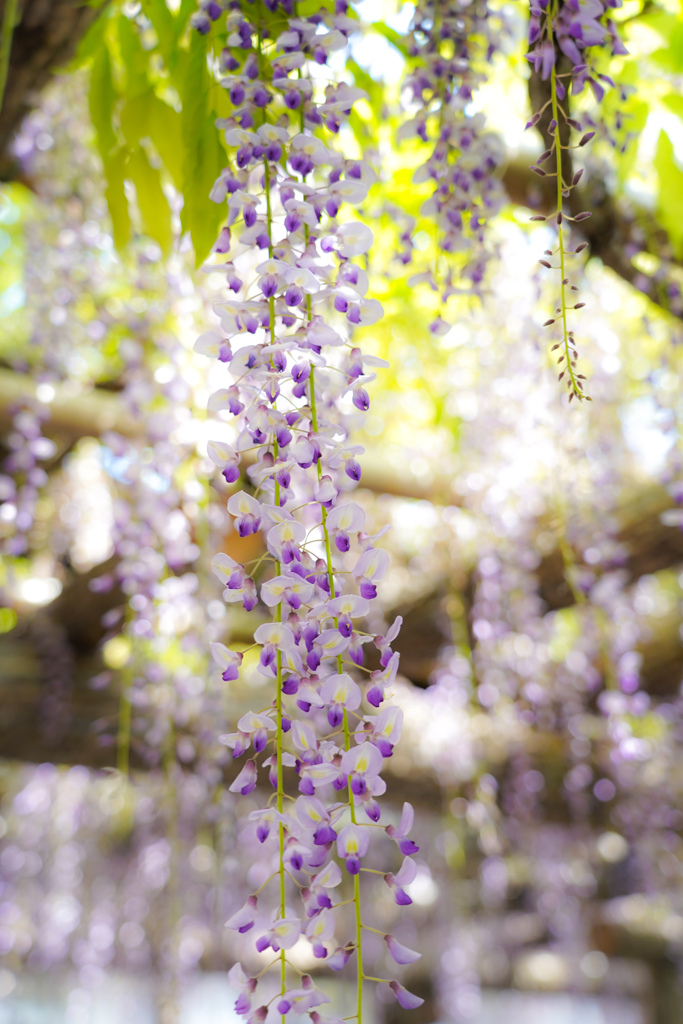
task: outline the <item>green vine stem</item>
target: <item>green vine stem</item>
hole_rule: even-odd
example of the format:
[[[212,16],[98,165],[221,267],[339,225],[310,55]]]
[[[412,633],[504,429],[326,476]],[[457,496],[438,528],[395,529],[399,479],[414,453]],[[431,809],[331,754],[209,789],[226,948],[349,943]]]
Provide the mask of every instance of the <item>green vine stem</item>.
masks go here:
[[[564,248],[563,223],[563,193],[568,186],[563,183],[562,162],[562,154],[563,150],[560,133],[559,108],[557,92],[556,68],[553,64],[550,81],[551,89],[552,118],[555,124],[554,139],[556,166],[557,217],[558,246],[560,265],[561,284],[560,288],[562,329],[563,336],[562,345],[566,367],[561,371],[560,377],[567,372],[571,389],[570,401],[575,395],[579,398],[583,398],[582,388],[575,369],[576,355],[572,345],[570,352],[571,335],[568,328],[567,313],[567,299],[566,290],[568,283],[566,276],[565,263],[566,252]],[[548,40],[554,45],[553,25],[552,17],[548,17]]]
[[[362,1024],[362,1003],[364,975],[362,948],[362,931],[363,927],[360,900],[360,881],[358,873],[354,877],[354,894],[353,898],[355,913],[357,957],[357,1024]],[[335,598],[334,576],[329,531],[327,525],[327,509],[321,504],[321,517],[325,548],[328,579],[331,599]],[[318,423],[315,384],[315,369],[312,364],[309,382],[309,392],[311,411],[311,422],[314,432],[318,434]],[[351,746],[348,713],[344,708],[343,717],[343,725],[345,748],[348,752]],[[352,788],[349,780],[348,789],[350,816],[353,824],[357,824]],[[306,296],[307,321],[312,321],[312,304],[310,295]],[[342,656],[338,654],[337,661],[338,672],[341,674],[343,670]],[[320,460],[317,464],[318,481],[322,480],[322,471]],[[305,227],[305,241],[308,246],[309,234],[308,227]],[[338,620],[335,616],[334,623],[338,628]]]
[[[354,887],[353,901],[355,912],[357,959],[357,1011],[356,1016],[358,1024],[362,1024],[362,1004],[364,976],[362,945],[362,932],[363,928],[360,897],[360,883],[359,874],[355,874],[353,879]],[[322,525],[326,554],[327,570],[331,599],[335,598],[334,579],[329,532],[327,525],[327,509],[321,504]],[[311,410],[311,420],[314,432],[318,433],[317,410],[315,388],[315,370],[311,367],[309,387]],[[345,746],[347,752],[351,747],[348,713],[345,708],[343,715],[343,726]],[[352,823],[357,825],[353,794],[350,779],[348,785],[349,810]],[[338,658],[338,670],[340,674],[343,670],[341,654]],[[317,466],[319,480],[322,474],[319,460]],[[310,297],[308,304],[310,320]],[[335,617],[335,626],[338,626],[338,621]]]
[[[275,739],[277,780],[276,787],[276,802],[278,813],[282,815],[284,808],[283,734],[282,655],[278,649],[276,660],[276,734]],[[279,854],[278,865],[280,916],[285,917],[286,897],[286,869],[284,860],[285,846],[285,830],[281,820],[278,824]],[[264,157],[264,185],[269,258],[273,258],[273,246],[272,242],[273,220],[271,197],[271,174],[268,159]],[[284,998],[287,988],[287,962],[285,949],[281,949],[278,957],[280,964],[280,993]],[[263,68],[262,31],[261,25],[263,12],[259,1],[257,24],[257,51],[260,70]],[[275,344],[275,302],[272,296],[269,300],[269,331],[271,344]],[[280,500],[280,485],[275,477],[275,503],[279,508]],[[279,602],[276,608],[276,622],[282,622],[282,607]],[[281,574],[281,563],[276,561],[276,576]],[[274,442],[274,458],[278,458],[278,443]],[[281,1015],[281,1024],[286,1024],[285,1014]],[[266,114],[263,110],[263,123],[266,124]],[[274,362],[271,356],[271,364],[274,369]]]
[[[277,811],[281,815],[284,809],[283,738],[282,666],[282,653],[278,650],[276,660],[276,750],[277,772]],[[279,880],[281,917],[285,917],[286,889],[286,870],[284,861],[285,843],[284,825],[280,820],[278,824],[279,846]],[[265,159],[264,185],[266,194],[267,218],[267,225],[269,240],[269,254],[272,259],[272,214],[270,196],[270,168]],[[281,996],[286,993],[286,954],[283,948],[280,952],[281,978]],[[275,319],[274,298],[269,301],[270,320],[269,327],[271,342],[275,342]],[[279,508],[280,500],[280,484],[275,477],[275,504]],[[276,620],[279,624],[282,620],[282,606],[279,602],[276,607]],[[276,576],[281,574],[281,564],[278,560],[276,564]],[[274,442],[274,458],[278,458],[278,443]],[[285,1024],[285,1015],[280,1019]]]
[[[567,275],[567,257],[577,254],[587,247],[588,242],[582,242],[574,249],[566,249],[564,224],[571,221],[582,221],[591,216],[590,212],[582,211],[573,216],[565,212],[564,205],[584,172],[580,169],[569,182],[564,180],[564,153],[571,148],[581,148],[594,136],[595,131],[584,134],[576,147],[569,146],[569,135],[572,129],[580,130],[580,124],[568,116],[558,97],[558,78],[570,78],[573,73],[558,74],[554,59],[549,76],[550,97],[528,122],[527,127],[536,126],[549,106],[551,119],[545,129],[552,140],[550,146],[530,169],[542,177],[556,177],[556,208],[554,213],[547,215],[533,215],[530,220],[543,222],[554,219],[557,231],[558,248],[545,250],[544,257],[539,262],[544,268],[560,272],[560,303],[554,310],[554,315],[544,323],[543,327],[550,327],[560,320],[562,328],[561,340],[552,346],[552,353],[556,355],[559,368],[558,381],[565,379],[570,403],[574,399],[592,401],[584,391],[585,375],[579,372],[577,367],[578,355],[573,333],[568,324],[568,311],[581,309],[586,303],[568,300],[568,292],[577,292],[577,287],[569,282]],[[546,43],[555,50],[556,42],[553,22],[558,13],[558,2],[554,0],[545,18]],[[554,158],[554,170],[546,172],[541,165]],[[560,264],[553,266],[549,260],[557,254]],[[563,129],[566,129],[567,142],[562,141]]]

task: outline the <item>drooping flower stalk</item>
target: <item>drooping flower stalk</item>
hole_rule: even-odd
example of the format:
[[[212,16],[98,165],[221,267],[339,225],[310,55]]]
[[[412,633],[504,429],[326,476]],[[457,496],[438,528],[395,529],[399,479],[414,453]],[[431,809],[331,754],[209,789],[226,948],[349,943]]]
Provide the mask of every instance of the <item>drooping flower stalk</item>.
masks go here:
[[[562,169],[562,150],[557,92],[557,74],[554,64],[551,73],[551,86],[552,118],[556,166],[557,216],[557,231],[560,278],[560,313],[562,324],[562,354],[558,360],[560,367],[564,363],[559,375],[561,380],[565,372],[568,376],[567,386],[570,391],[570,402],[575,395],[580,399],[584,398],[582,381],[584,377],[576,369],[577,356],[572,333],[568,329],[566,288],[570,287],[566,277],[565,260],[569,253],[565,250],[563,224],[564,215],[563,208],[563,200],[566,189],[572,187],[564,185]],[[549,39],[553,41],[552,21],[549,19]]]
[[[356,1016],[360,1023],[362,1019],[364,972],[362,946],[363,927],[360,898],[360,873],[353,875],[353,895],[355,923],[357,966],[356,978],[357,994],[357,1005]],[[320,506],[321,523],[323,532],[329,589],[329,593],[332,600],[336,599],[334,576],[330,537],[327,521],[327,508],[321,501]],[[311,367],[309,390],[311,410],[311,422],[314,433],[319,433],[315,386],[315,368]],[[344,707],[343,718],[344,750],[348,752],[351,748],[348,710]],[[352,824],[357,825],[353,793],[350,779],[348,785],[349,812]],[[312,319],[312,305],[310,294],[306,299],[306,318],[309,325]],[[337,675],[343,674],[343,665],[342,654],[337,656]],[[322,479],[322,469],[321,460],[317,461],[318,485]],[[307,246],[310,238],[309,226],[305,226],[304,233]],[[339,617],[335,615],[333,619],[335,628],[339,630]]]
[[[57,451],[54,441],[43,435],[44,422],[49,418],[49,408],[35,398],[17,403],[12,412],[12,429],[7,438],[8,454],[0,468],[0,499],[3,503],[0,519],[0,552],[10,558],[25,555],[29,547],[29,535],[34,523],[36,503],[48,479],[46,471],[39,463],[51,459]]]
[[[573,334],[568,325],[567,309],[581,309],[584,302],[569,304],[567,290],[578,291],[566,276],[566,257],[577,254],[588,246],[584,241],[573,250],[565,249],[564,222],[580,222],[591,217],[590,211],[580,211],[571,216],[563,207],[584,174],[581,169],[572,175],[568,158],[572,131],[582,132],[581,123],[570,116],[562,103],[569,100],[565,83],[570,81],[573,95],[580,93],[588,82],[598,104],[604,96],[603,82],[613,87],[613,81],[594,67],[600,49],[609,46],[613,55],[627,54],[612,20],[606,17],[608,8],[621,6],[621,0],[592,0],[588,3],[571,0],[532,0],[529,33],[530,51],[526,56],[543,82],[549,82],[550,96],[527,124],[527,128],[539,124],[552,140],[550,147],[543,152],[532,169],[541,177],[554,176],[556,180],[556,208],[549,216],[535,215],[533,221],[555,220],[557,228],[557,247],[543,253],[547,257],[559,256],[559,266],[553,267],[547,258],[539,261],[544,268],[560,270],[560,303],[543,326],[552,326],[560,319],[562,327],[562,340],[553,346],[553,353],[561,349],[556,361],[560,367],[558,380],[565,378],[570,402],[575,398],[591,400],[583,391],[585,376],[577,370],[577,352]],[[576,148],[582,148],[594,138],[595,130],[582,133]],[[574,64],[570,71],[557,73],[560,60]],[[541,165],[553,161],[554,171],[545,171]]]
[[[400,128],[399,137],[416,136],[432,147],[428,161],[415,173],[415,183],[433,182],[434,192],[423,205],[421,213],[434,221],[436,233],[434,264],[422,269],[418,277],[439,293],[444,305],[455,292],[480,289],[487,260],[485,230],[487,221],[502,206],[503,194],[501,185],[494,172],[500,163],[499,143],[493,134],[486,131],[484,114],[470,110],[472,101],[486,75],[485,66],[499,47],[500,28],[493,28],[491,11],[486,3],[466,6],[446,0],[422,0],[417,4],[409,37],[410,66],[404,87],[415,115]],[[433,333],[444,333],[449,327],[446,313],[429,326]],[[401,258],[405,264],[413,258],[408,247]]]
[[[183,490],[179,483],[182,468],[195,457],[193,448],[181,441],[171,445],[169,439],[182,421],[183,406],[189,391],[181,376],[179,345],[163,340],[158,347],[159,358],[166,358],[167,384],[158,384],[145,363],[142,347],[130,341],[120,347],[124,362],[121,399],[133,420],[147,419],[148,430],[144,443],[109,430],[103,436],[102,464],[118,485],[114,507],[113,540],[117,560],[111,571],[93,580],[91,589],[106,592],[118,586],[127,601],[107,612],[103,619],[104,628],[119,630],[130,650],[121,672],[117,737],[117,766],[123,777],[129,774],[131,751],[141,754],[141,727],[144,731],[144,758],[153,764],[169,763],[174,737],[174,719],[179,709],[177,682],[165,652],[186,633],[196,607],[197,576],[191,571],[200,551],[192,538],[192,524],[186,513]],[[147,644],[156,646],[151,659]],[[133,707],[137,712],[133,729]]]
[[[282,653],[279,649],[276,656],[276,734],[275,738],[277,774],[277,809],[281,819],[278,823],[279,862],[278,866],[279,882],[279,918],[284,919],[286,915],[286,871],[284,858],[285,848],[285,830],[282,818],[284,810],[283,736]],[[269,259],[273,258],[273,223],[271,199],[270,167],[267,156],[263,162]],[[268,300],[268,310],[269,316],[268,333],[271,345],[276,343],[274,298],[272,294]],[[286,991],[287,967],[285,948],[280,950],[280,992],[283,999]],[[276,476],[274,484],[275,504],[279,509],[281,501],[279,481]],[[258,47],[259,67],[262,68],[262,53],[260,27],[258,33]],[[282,603],[276,605],[276,622],[280,624],[282,620]],[[275,567],[276,576],[280,577],[282,563],[276,558]],[[279,442],[275,440],[272,448],[276,459],[279,454]],[[275,369],[274,355],[271,355],[270,363],[271,369]],[[281,1017],[284,1024],[285,1014]]]
[[[360,895],[360,873],[353,875],[353,893],[355,924],[357,967],[356,979],[357,995],[357,1009],[356,1014],[359,1024],[362,1020],[362,1013],[364,974],[362,943],[363,928]],[[332,600],[336,599],[334,576],[330,537],[327,522],[327,508],[320,502],[321,521],[324,539],[326,564],[330,596]],[[314,433],[318,433],[318,426],[315,387],[315,370],[312,366],[310,378],[309,393],[311,408],[311,421]],[[343,718],[344,750],[348,752],[351,748],[348,710],[344,707]],[[349,778],[348,787],[349,811],[352,824],[357,825],[353,792]],[[342,654],[337,655],[337,675],[343,674],[343,665]],[[310,295],[306,301],[307,320],[310,324],[312,317]],[[322,478],[322,465],[319,459],[317,464],[318,484]],[[339,616],[333,616],[334,627],[339,630]],[[306,229],[305,233],[308,244],[309,233]]]
[[[369,168],[359,160],[346,159],[320,137],[322,126],[334,137],[361,91],[320,77],[329,54],[344,47],[355,24],[341,1],[336,10],[299,18],[274,4],[247,9],[232,6],[227,16],[227,45],[220,57],[234,113],[219,123],[235,159],[216,181],[210,198],[228,204],[228,219],[214,250],[233,259],[218,265],[235,297],[217,305],[222,330],[203,334],[195,348],[224,364],[232,380],[210,398],[210,410],[237,423],[229,439],[209,443],[209,454],[229,486],[238,481],[244,453],[253,454],[247,473],[253,488],[232,494],[227,504],[240,536],[262,533],[271,574],[256,578],[225,553],[213,557],[214,570],[225,586],[225,599],[253,611],[259,599],[274,615],[253,634],[261,649],[257,671],[275,683],[272,707],[240,717],[236,732],[224,738],[237,759],[253,745],[255,756],[265,752],[273,794],[266,806],[249,815],[275,871],[227,922],[241,935],[257,928],[256,951],[273,950],[280,968],[275,1007],[283,1021],[291,1011],[322,1021],[316,1008],[328,1001],[306,974],[293,989],[287,952],[305,934],[316,958],[339,970],[356,953],[357,1020],[361,1023],[365,972],[362,953],[363,931],[360,873],[381,813],[376,799],[386,788],[379,774],[401,732],[401,709],[384,706],[377,715],[363,714],[362,702],[379,709],[396,674],[398,657],[390,648],[398,623],[382,638],[360,630],[389,559],[364,532],[364,511],[344,495],[360,479],[359,448],[348,441],[354,420],[370,406],[366,387],[375,377],[367,368],[383,362],[364,355],[348,339],[355,325],[372,324],[383,314],[379,302],[367,297],[368,275],[353,259],[368,252],[373,234],[362,222],[339,218],[344,204],[362,202],[373,178]],[[404,889],[417,870],[408,855],[418,848],[407,837],[413,814],[407,807],[398,826],[386,828],[406,858],[402,869],[384,877],[400,905],[411,901]],[[269,1003],[253,1007],[261,976],[249,978],[238,964],[230,974],[241,993],[235,1008],[251,1022],[265,1020]],[[216,642],[211,649],[227,684],[240,677],[242,654]],[[354,939],[337,944],[335,906],[354,904]],[[259,766],[255,757],[248,760],[229,788],[245,795],[256,789]],[[332,904],[331,891],[342,883],[341,861],[352,878],[353,897]],[[372,672],[364,666],[363,645],[371,640],[379,651],[380,668]],[[194,18],[201,31],[222,12],[212,4]],[[386,980],[403,1006],[421,1003],[396,982]],[[303,914],[290,909],[290,879],[302,897]],[[410,962],[390,935],[386,945],[398,963]],[[270,881],[279,891],[264,922],[261,906],[268,903]],[[294,768],[300,795],[292,795],[285,769]]]

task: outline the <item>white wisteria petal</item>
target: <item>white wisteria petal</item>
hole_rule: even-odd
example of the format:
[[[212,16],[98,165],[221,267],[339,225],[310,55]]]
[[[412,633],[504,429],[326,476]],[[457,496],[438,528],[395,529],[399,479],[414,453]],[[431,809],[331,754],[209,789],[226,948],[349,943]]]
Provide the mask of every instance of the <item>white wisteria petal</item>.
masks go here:
[[[200,335],[195,342],[192,349],[197,353],[212,358],[217,358],[224,340],[224,335],[216,330],[209,330]]]
[[[287,625],[280,623],[263,623],[255,630],[254,637],[256,642],[263,645],[267,644],[271,644],[284,651],[290,651],[294,649],[295,643],[294,638],[291,631]]]
[[[343,346],[345,342],[341,335],[322,320],[322,318],[316,317],[311,322],[307,330],[307,336],[310,342],[318,346],[332,346],[336,347]]]
[[[337,231],[337,237],[339,241],[339,251],[341,255],[347,258],[364,254],[371,248],[374,236],[372,231],[365,223],[358,221],[353,221],[340,226]]]
[[[258,137],[255,133],[239,128],[232,128],[225,131],[224,136],[227,145],[233,147],[248,144],[254,144],[258,141]],[[226,87],[231,87],[232,81],[225,79],[221,83],[222,86],[224,82],[228,83]]]
[[[230,496],[227,505],[228,511],[235,516],[253,515],[257,516],[261,516],[261,506],[258,500],[244,491],[240,491]]]
[[[209,440],[207,443],[207,453],[212,462],[217,466],[224,466],[227,462],[236,460],[238,458],[237,454],[233,448],[225,442]]]
[[[288,267],[283,274],[284,279],[287,284],[296,285],[300,287],[310,295],[318,291],[320,287],[320,283],[313,273],[305,267]]]
[[[363,299],[360,310],[360,325],[371,325],[379,321],[384,315],[383,307],[379,301],[374,299]]]
[[[287,143],[289,139],[289,134],[286,129],[275,125],[266,123],[258,128],[258,138],[264,143],[276,142]]]

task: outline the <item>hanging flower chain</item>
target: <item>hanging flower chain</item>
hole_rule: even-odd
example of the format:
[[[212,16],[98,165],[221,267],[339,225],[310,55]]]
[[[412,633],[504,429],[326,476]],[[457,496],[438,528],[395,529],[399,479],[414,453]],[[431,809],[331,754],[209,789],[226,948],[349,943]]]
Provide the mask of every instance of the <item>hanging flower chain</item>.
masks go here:
[[[422,0],[416,7],[409,38],[409,51],[412,65],[404,86],[415,114],[400,130],[399,137],[417,135],[422,141],[434,143],[429,159],[417,170],[414,180],[434,182],[434,192],[422,207],[422,212],[434,221],[437,233],[436,250],[450,256],[458,252],[467,254],[462,276],[473,290],[480,288],[486,264],[485,229],[488,219],[501,208],[503,197],[502,186],[493,173],[502,158],[494,134],[485,131],[485,117],[481,112],[473,113],[469,108],[477,90],[486,77],[483,69],[498,47],[497,34],[492,30],[490,12],[485,1],[467,7],[459,3]],[[440,292],[443,303],[463,286],[455,279],[450,259],[445,268],[439,267],[438,262],[420,277]],[[429,326],[433,333],[444,333],[451,326],[440,316]],[[405,264],[411,260],[410,235],[406,231],[402,239],[406,248],[401,258]]]
[[[229,207],[228,221],[214,249],[234,259],[219,266],[234,297],[217,304],[222,329],[201,335],[195,349],[224,363],[233,381],[210,397],[209,410],[236,423],[233,443],[209,442],[209,454],[229,485],[239,480],[243,453],[250,452],[253,493],[243,490],[229,497],[228,508],[240,537],[262,532],[273,574],[259,584],[244,566],[222,552],[213,558],[213,570],[225,587],[224,598],[253,611],[259,598],[275,617],[255,630],[259,673],[275,682],[273,705],[241,717],[235,733],[222,738],[235,759],[254,749],[229,789],[245,796],[256,789],[260,767],[266,767],[274,793],[263,808],[250,814],[267,862],[276,865],[271,876],[226,923],[241,935],[254,930],[257,952],[274,951],[279,969],[279,987],[268,1003],[259,1000],[260,975],[252,979],[238,963],[229,974],[240,993],[235,1009],[250,1022],[265,1021],[272,1003],[284,1022],[290,1012],[323,1022],[316,1008],[330,1000],[293,966],[287,953],[304,935],[315,957],[337,971],[356,953],[357,1021],[362,1022],[364,981],[387,982],[404,1008],[423,1002],[397,982],[368,975],[363,958],[364,921],[361,903],[361,873],[382,873],[364,866],[372,830],[381,828],[378,798],[387,788],[379,775],[401,733],[402,711],[382,704],[397,672],[398,655],[390,648],[401,621],[380,637],[360,629],[390,559],[364,531],[364,511],[345,494],[360,480],[359,447],[348,442],[353,420],[370,406],[367,388],[382,360],[364,355],[343,336],[356,325],[374,323],[383,315],[379,302],[367,297],[368,276],[353,259],[369,251],[373,234],[362,222],[338,218],[343,205],[362,202],[373,179],[365,163],[344,158],[319,137],[321,126],[336,135],[362,90],[321,77],[330,53],[344,48],[355,24],[343,2],[306,19],[272,4],[241,9],[232,4],[227,14],[227,44],[220,61],[235,114],[217,124],[236,156],[215,183],[210,198]],[[412,902],[404,887],[414,878],[416,845],[408,838],[414,812],[406,804],[399,824],[384,829],[405,857],[398,872],[383,875],[399,906]],[[243,654],[216,642],[211,648],[226,683],[238,679]],[[336,938],[335,908],[351,902],[355,920],[353,937],[344,943]],[[408,964],[420,956],[386,935],[387,950],[398,964]],[[210,2],[194,16],[201,32],[222,14],[219,5]],[[342,882],[342,863],[352,879],[353,898],[333,902],[333,892]],[[379,651],[379,669],[364,668],[363,646],[371,641]],[[298,779],[298,797],[287,791],[286,768]],[[270,882],[278,889],[275,909],[267,913]],[[363,701],[378,710],[379,714],[364,714]]]
[[[0,501],[2,508],[0,515],[0,552],[9,557],[17,557],[25,554],[29,547],[29,535],[34,523],[36,503],[48,479],[46,470],[37,463],[51,459],[56,451],[56,443],[43,435],[44,422],[49,416],[49,408],[33,398],[17,403],[12,414],[12,428],[6,441],[9,452],[0,469]]]
[[[601,47],[610,46],[612,56],[628,53],[619,38],[613,21],[605,16],[609,8],[621,7],[621,0],[566,0],[532,0],[529,33],[530,52],[526,56],[544,82],[549,80],[550,96],[527,124],[527,128],[537,125],[545,117],[542,126],[552,141],[531,169],[541,177],[556,177],[556,209],[547,216],[538,215],[530,218],[534,221],[555,220],[557,227],[557,248],[544,251],[544,256],[560,258],[555,267],[546,258],[539,261],[544,268],[560,270],[560,303],[543,326],[553,326],[559,319],[562,326],[562,341],[553,345],[552,352],[558,352],[559,380],[566,379],[570,403],[574,398],[592,400],[583,392],[585,375],[578,372],[577,364],[578,356],[573,331],[569,330],[567,310],[583,308],[584,302],[571,303],[567,291],[578,291],[566,276],[566,258],[582,251],[589,244],[583,241],[573,250],[565,248],[563,222],[580,222],[591,217],[590,211],[581,211],[570,217],[563,206],[580,181],[583,171],[567,172],[567,155],[571,148],[582,148],[594,138],[595,131],[583,132],[576,147],[569,145],[571,131],[582,132],[581,123],[568,115],[562,104],[567,98],[566,81],[571,81],[573,94],[579,94],[589,83],[598,104],[604,96],[603,82],[614,87],[613,79],[595,70],[596,55]],[[557,66],[561,57],[575,65],[567,73],[558,73]],[[554,171],[545,171],[541,165],[553,161]]]

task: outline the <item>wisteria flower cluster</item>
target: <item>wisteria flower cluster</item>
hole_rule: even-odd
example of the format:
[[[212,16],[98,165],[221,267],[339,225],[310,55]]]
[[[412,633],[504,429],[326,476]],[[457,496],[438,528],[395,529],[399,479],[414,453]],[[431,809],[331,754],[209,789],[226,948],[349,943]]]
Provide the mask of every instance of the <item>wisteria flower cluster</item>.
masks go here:
[[[184,760],[181,741],[174,741],[174,732],[181,723],[177,705],[181,697],[186,718],[193,704],[180,679],[174,679],[163,657],[164,650],[182,636],[188,663],[191,643],[187,635],[192,626],[202,621],[198,597],[198,579],[193,569],[200,550],[192,540],[192,524],[186,512],[188,494],[179,483],[183,467],[192,456],[190,446],[179,438],[184,404],[190,392],[177,365],[178,345],[163,338],[157,340],[157,350],[168,358],[165,368],[169,381],[159,385],[148,371],[140,345],[128,340],[120,346],[124,361],[122,398],[134,422],[146,417],[145,462],[141,458],[141,443],[111,431],[104,433],[104,463],[120,489],[114,504],[112,537],[116,562],[112,570],[92,581],[91,590],[108,591],[117,585],[127,602],[111,609],[103,616],[103,626],[130,639],[133,656],[127,666],[121,697],[117,743],[117,766],[127,776],[131,749],[149,763],[162,763],[165,748],[175,745],[180,760]],[[145,643],[155,643],[155,657],[152,665],[146,657]]]
[[[560,4],[555,0],[532,0],[530,7],[529,33],[528,40],[530,48],[527,58],[544,80],[548,80],[562,55],[573,65],[572,92],[578,95],[588,83],[598,103],[604,95],[603,83],[613,87],[613,80],[596,70],[596,55],[600,52],[599,48],[609,49],[612,56],[628,54],[609,12],[622,6],[621,0],[566,0]],[[566,89],[560,82],[557,89],[559,99],[564,100]]]
[[[18,404],[12,419],[12,430],[8,437],[9,453],[4,461],[0,475],[0,549],[7,556],[19,556],[25,554],[29,546],[28,537],[34,522],[35,504],[47,481],[47,473],[40,463],[50,459],[56,452],[56,444],[43,434],[43,426],[49,414],[46,406],[37,400],[29,400]]]
[[[426,0],[417,4],[409,38],[410,70],[403,85],[411,108],[418,111],[399,128],[399,137],[416,136],[433,147],[428,160],[415,173],[415,183],[432,182],[435,190],[421,210],[438,228],[438,249],[448,257],[455,253],[465,254],[466,260],[462,275],[476,291],[481,285],[486,264],[485,230],[488,220],[501,208],[503,196],[501,184],[493,172],[500,162],[499,144],[494,134],[486,131],[484,114],[471,110],[473,97],[486,76],[484,68],[498,48],[500,31],[492,26],[491,12],[485,0],[467,6],[456,2],[440,3],[436,0]],[[452,261],[447,258],[443,269],[431,266],[420,276],[439,292],[444,302],[462,286],[454,276]],[[409,232],[404,232],[403,262],[408,263],[412,256]],[[449,325],[439,317],[431,326],[433,334],[445,331]]]
[[[264,767],[274,792],[252,816],[277,895],[273,908],[267,881],[226,924],[241,935],[253,931],[257,952],[273,951],[281,972],[277,995],[264,1004],[257,981],[236,964],[230,977],[240,992],[235,1009],[250,1022],[265,1021],[272,1001],[283,1020],[292,1012],[321,1022],[317,1007],[329,1001],[308,976],[299,977],[287,953],[303,936],[310,942],[314,957],[337,971],[355,954],[357,974],[357,1020],[362,1020],[363,983],[370,979],[363,957],[364,930],[374,930],[361,911],[361,879],[366,867],[372,831],[379,828],[395,841],[404,859],[397,872],[383,875],[399,906],[412,902],[405,888],[415,875],[412,807],[405,805],[399,825],[383,827],[378,799],[387,788],[380,774],[401,733],[402,711],[383,703],[397,673],[398,657],[391,646],[401,624],[399,619],[384,636],[372,636],[361,628],[390,560],[365,531],[365,512],[347,493],[361,478],[360,447],[348,441],[353,420],[370,405],[367,387],[384,361],[365,355],[346,338],[355,325],[372,324],[383,314],[379,303],[368,296],[368,274],[355,259],[369,251],[373,233],[360,221],[346,218],[345,206],[363,202],[373,175],[364,162],[345,158],[325,140],[336,134],[362,91],[343,82],[326,84],[319,72],[331,53],[344,49],[355,24],[342,1],[334,11],[299,18],[282,9],[232,6],[227,14],[227,42],[221,61],[234,114],[218,123],[235,158],[215,183],[210,198],[228,206],[228,219],[214,250],[233,259],[218,265],[233,296],[217,304],[221,328],[200,336],[195,349],[222,362],[230,380],[210,397],[209,411],[237,425],[232,439],[209,442],[209,454],[229,486],[238,482],[245,464],[251,487],[232,494],[227,503],[239,536],[261,533],[272,572],[261,579],[223,552],[212,563],[228,601],[254,611],[259,600],[274,618],[255,629],[259,673],[274,682],[275,698],[270,706],[245,714],[224,741],[236,759],[249,754],[229,789],[239,795],[254,792]],[[238,679],[244,654],[215,642],[211,650],[226,683]],[[336,908],[351,901],[355,910],[354,938],[339,938]],[[397,964],[408,964],[420,956],[386,934],[386,947]],[[397,981],[371,977],[389,985],[403,1007],[422,1003]],[[379,668],[365,668],[363,647],[370,642],[378,651]],[[342,865],[352,881],[352,900],[334,896],[343,879]],[[219,12],[213,3],[195,17],[198,29]]]
[[[583,132],[581,122],[569,116],[567,88],[570,83],[572,94],[579,94],[589,83],[598,104],[604,96],[604,84],[614,86],[612,79],[596,70],[595,63],[601,49],[609,48],[612,55],[622,55],[628,52],[619,38],[614,23],[607,15],[608,10],[621,6],[621,0],[592,0],[588,2],[549,0],[531,3],[528,59],[543,82],[550,80],[550,95],[539,111],[535,112],[527,127],[539,124],[550,138],[550,144],[532,168],[539,176],[556,178],[556,209],[547,216],[537,215],[531,220],[554,221],[557,226],[557,247],[545,251],[541,266],[560,271],[560,303],[543,326],[552,326],[559,320],[562,326],[562,340],[553,346],[560,369],[558,380],[565,380],[570,402],[575,398],[591,400],[584,392],[585,376],[577,371],[578,355],[573,331],[568,328],[568,309],[582,309],[584,302],[573,303],[567,292],[577,292],[576,286],[569,283],[566,272],[566,257],[577,254],[588,246],[584,241],[573,250],[565,248],[563,222],[579,222],[592,216],[590,211],[580,211],[571,216],[565,209],[565,204],[583,176],[582,168],[572,174],[568,160],[572,131],[582,133],[576,148],[583,148],[597,133],[592,130]],[[558,71],[561,60],[570,70]],[[554,267],[548,260],[555,257],[560,261]],[[544,170],[545,163],[551,163],[552,170]]]

